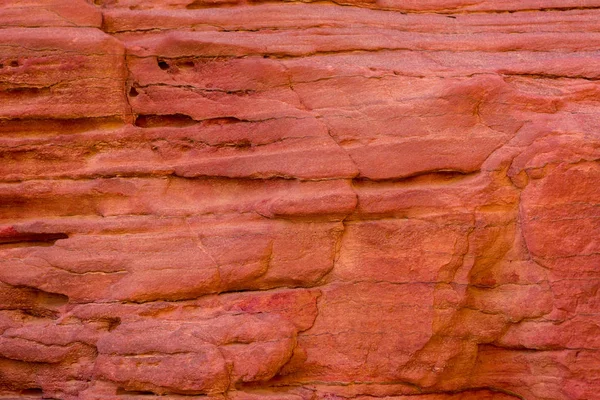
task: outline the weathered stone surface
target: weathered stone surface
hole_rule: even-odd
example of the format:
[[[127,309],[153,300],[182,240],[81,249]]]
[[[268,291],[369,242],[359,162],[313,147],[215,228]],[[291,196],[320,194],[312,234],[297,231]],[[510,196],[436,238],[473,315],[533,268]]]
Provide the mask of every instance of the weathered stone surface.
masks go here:
[[[124,323],[98,342],[99,357],[96,365],[98,377],[126,386],[127,390],[179,391],[185,393],[222,392],[235,383],[269,379],[288,361],[295,344],[295,332],[292,325],[283,320],[242,314],[235,316],[227,316],[194,323],[184,321]]]
[[[283,119],[260,122],[194,123],[186,127],[169,127],[170,116],[162,119],[144,119],[148,127],[141,128],[127,127],[113,131],[97,131],[48,137],[3,138],[0,145],[0,153],[4,162],[0,169],[6,180],[22,180],[40,178],[67,178],[74,179],[100,177],[133,176],[141,174],[188,177],[269,178],[279,177],[307,179],[352,178],[359,172],[348,155],[329,136],[325,127],[314,119],[303,121],[300,125],[296,119]],[[138,125],[142,119],[138,116]]]
[[[127,110],[123,86],[126,74],[124,64],[124,49],[120,42],[96,29],[58,27],[56,28],[7,28],[2,30],[3,40],[3,49],[0,57],[0,100],[3,104],[0,114],[0,119],[22,119],[26,118],[45,119],[68,119],[86,117],[124,116]]]
[[[231,222],[219,222],[203,220],[185,221],[177,230],[121,235],[74,235],[70,238],[57,240],[53,246],[15,247],[2,250],[4,259],[1,264],[0,279],[13,286],[28,286],[47,292],[60,294],[75,302],[178,300],[193,298],[206,294],[245,289],[262,289],[283,286],[313,286],[332,269],[337,245],[343,228],[340,223],[298,223],[243,220]]]
[[[302,218],[316,216],[332,220],[341,220],[354,210],[357,200],[349,182],[342,180],[299,181],[295,180],[241,180],[210,178],[197,180],[166,177],[154,177],[150,178],[134,177],[129,179],[117,178],[74,180],[27,180],[22,182],[1,184],[0,190],[3,201],[0,205],[0,221],[12,221],[16,217],[27,219],[38,217],[69,216],[101,216],[156,215],[166,217],[182,217],[186,216],[235,214],[258,215],[268,218]]]
[[[57,26],[100,27],[102,24],[102,13],[95,7],[84,0],[76,0],[67,3],[61,0],[27,0],[15,2],[10,0],[0,1],[0,21],[3,27],[13,26],[18,27],[40,27]]]
[[[225,0],[29,0],[0,2],[0,398],[104,399],[141,400],[158,395],[165,399],[256,400],[478,399],[591,400],[598,397],[600,369],[600,134],[600,2],[594,0],[488,1],[484,0],[284,2]]]
[[[489,2],[470,3],[460,0],[434,0],[426,3],[402,2],[390,0],[368,1],[349,0],[345,1],[334,2],[335,4],[403,11],[422,12],[444,12],[448,13],[464,11],[499,11],[552,10],[587,9],[593,9],[600,5],[597,0],[545,0],[541,1],[529,0],[525,1],[509,0],[501,3]],[[136,10],[157,9],[202,9],[206,7],[224,5],[244,4],[244,1],[234,0],[158,0],[151,3],[146,3],[142,0],[99,0],[96,2],[108,8],[128,8]]]

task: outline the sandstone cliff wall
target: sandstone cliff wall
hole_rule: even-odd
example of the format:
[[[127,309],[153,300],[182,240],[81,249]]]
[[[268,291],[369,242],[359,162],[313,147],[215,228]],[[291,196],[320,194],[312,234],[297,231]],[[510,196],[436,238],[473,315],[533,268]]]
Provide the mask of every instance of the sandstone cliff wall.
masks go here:
[[[2,0],[0,4],[0,393],[7,398],[99,399],[146,400],[160,393],[164,399],[295,400],[421,400],[600,399],[600,0],[459,1],[346,0],[334,3],[224,0]]]

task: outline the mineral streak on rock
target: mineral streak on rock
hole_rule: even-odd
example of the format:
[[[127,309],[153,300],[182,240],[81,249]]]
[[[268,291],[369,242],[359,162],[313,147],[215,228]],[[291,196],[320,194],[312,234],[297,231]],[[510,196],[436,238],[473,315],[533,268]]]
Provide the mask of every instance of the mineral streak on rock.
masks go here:
[[[386,0],[284,1],[237,0],[0,0],[0,399],[143,400],[159,395],[166,400],[197,398],[216,400],[595,400],[600,396],[600,0],[414,1]]]

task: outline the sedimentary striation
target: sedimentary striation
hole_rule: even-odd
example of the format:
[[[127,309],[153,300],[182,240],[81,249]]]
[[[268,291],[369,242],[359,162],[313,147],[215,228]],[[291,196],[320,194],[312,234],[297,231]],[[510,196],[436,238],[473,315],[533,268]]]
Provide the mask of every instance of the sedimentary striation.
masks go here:
[[[465,1],[346,0],[329,3],[226,0],[25,0],[0,2],[0,393],[8,398],[144,400],[160,394],[164,399],[293,400],[422,400],[599,399],[600,380],[600,0]]]

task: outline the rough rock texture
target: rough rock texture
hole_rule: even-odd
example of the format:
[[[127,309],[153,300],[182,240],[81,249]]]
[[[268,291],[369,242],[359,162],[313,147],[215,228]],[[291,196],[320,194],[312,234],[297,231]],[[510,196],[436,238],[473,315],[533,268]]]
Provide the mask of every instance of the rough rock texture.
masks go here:
[[[213,0],[0,0],[0,398],[100,399],[143,400],[159,394],[166,400],[195,398],[239,400],[423,400],[600,400],[600,0],[414,1],[388,0],[348,0],[329,2]]]

